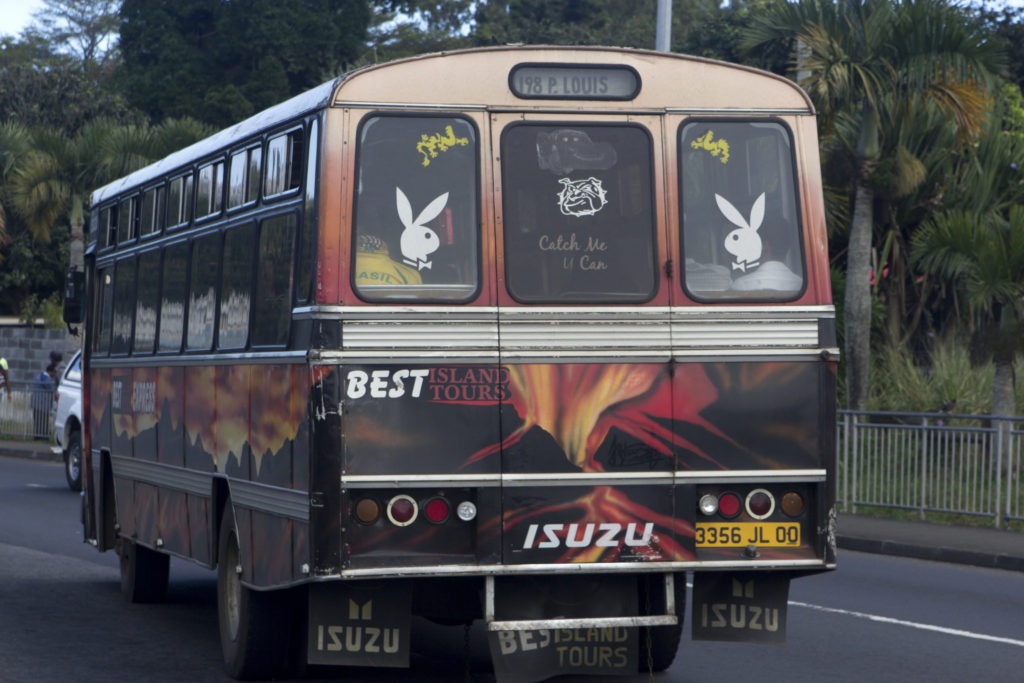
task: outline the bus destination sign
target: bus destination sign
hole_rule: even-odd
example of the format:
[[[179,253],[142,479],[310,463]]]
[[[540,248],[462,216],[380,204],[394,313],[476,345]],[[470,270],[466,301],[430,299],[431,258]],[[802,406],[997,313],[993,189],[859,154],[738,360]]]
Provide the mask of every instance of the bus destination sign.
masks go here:
[[[513,68],[509,77],[510,88],[517,97],[531,99],[625,100],[632,100],[640,91],[640,79],[636,71],[628,66],[607,65],[526,64],[521,64]]]

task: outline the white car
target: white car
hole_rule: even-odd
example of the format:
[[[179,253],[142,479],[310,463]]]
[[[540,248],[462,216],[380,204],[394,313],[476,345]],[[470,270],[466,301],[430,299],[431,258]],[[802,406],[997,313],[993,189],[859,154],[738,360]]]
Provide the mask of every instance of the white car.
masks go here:
[[[81,491],[82,439],[82,377],[81,352],[77,352],[68,364],[60,379],[55,398],[56,404],[55,427],[56,440],[62,452],[65,465],[65,473],[68,486],[73,491]]]

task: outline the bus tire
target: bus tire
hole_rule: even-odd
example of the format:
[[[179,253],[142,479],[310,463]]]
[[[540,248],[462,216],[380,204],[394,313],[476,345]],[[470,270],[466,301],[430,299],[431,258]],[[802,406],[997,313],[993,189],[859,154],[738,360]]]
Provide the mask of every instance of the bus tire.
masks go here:
[[[274,636],[279,611],[276,606],[279,601],[275,592],[259,592],[242,585],[239,543],[233,515],[229,503],[222,514],[218,545],[218,569],[217,592],[218,620],[223,659],[226,673],[237,680],[269,679],[275,674],[275,662],[280,647]]]
[[[120,563],[120,581],[122,594],[130,603],[157,603],[163,601],[167,591],[169,575],[169,556],[140,545],[127,538],[120,538],[117,547]]]
[[[68,438],[68,447],[64,454],[65,474],[68,487],[73,491],[81,491],[82,483],[82,456],[81,433],[78,429],[73,429]]]
[[[678,623],[672,626],[640,627],[639,632],[639,673],[659,673],[668,669],[674,661],[681,643],[686,603],[686,574],[676,574],[674,596]],[[658,574],[650,574],[640,577],[640,599],[641,611],[646,614],[663,614],[665,609],[664,600],[663,575]]]

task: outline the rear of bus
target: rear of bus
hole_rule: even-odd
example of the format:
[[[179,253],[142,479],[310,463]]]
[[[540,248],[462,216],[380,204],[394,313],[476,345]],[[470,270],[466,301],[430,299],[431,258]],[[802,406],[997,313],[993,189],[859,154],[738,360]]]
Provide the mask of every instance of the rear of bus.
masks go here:
[[[562,673],[618,675],[667,667],[675,656],[685,612],[687,574],[693,572],[691,615],[695,639],[784,641],[789,580],[834,567],[834,397],[837,360],[814,112],[804,93],[783,78],[732,65],[652,52],[596,49],[500,48],[413,59],[358,71],[342,81],[327,112],[320,187],[317,304],[304,313],[315,326],[310,534],[313,550],[308,655],[313,663],[407,666],[410,614],[448,623],[484,618],[499,680],[524,680]]]

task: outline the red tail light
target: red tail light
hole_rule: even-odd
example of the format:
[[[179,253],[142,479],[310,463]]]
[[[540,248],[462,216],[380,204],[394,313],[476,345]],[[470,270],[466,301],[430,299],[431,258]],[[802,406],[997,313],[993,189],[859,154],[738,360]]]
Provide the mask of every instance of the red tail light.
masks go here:
[[[424,513],[426,517],[431,523],[438,524],[445,522],[448,518],[450,514],[450,506],[447,500],[440,497],[436,497],[427,501],[423,507]]]
[[[739,515],[742,507],[740,498],[736,493],[730,492],[725,492],[719,498],[719,512],[722,517],[728,519],[732,519]]]

